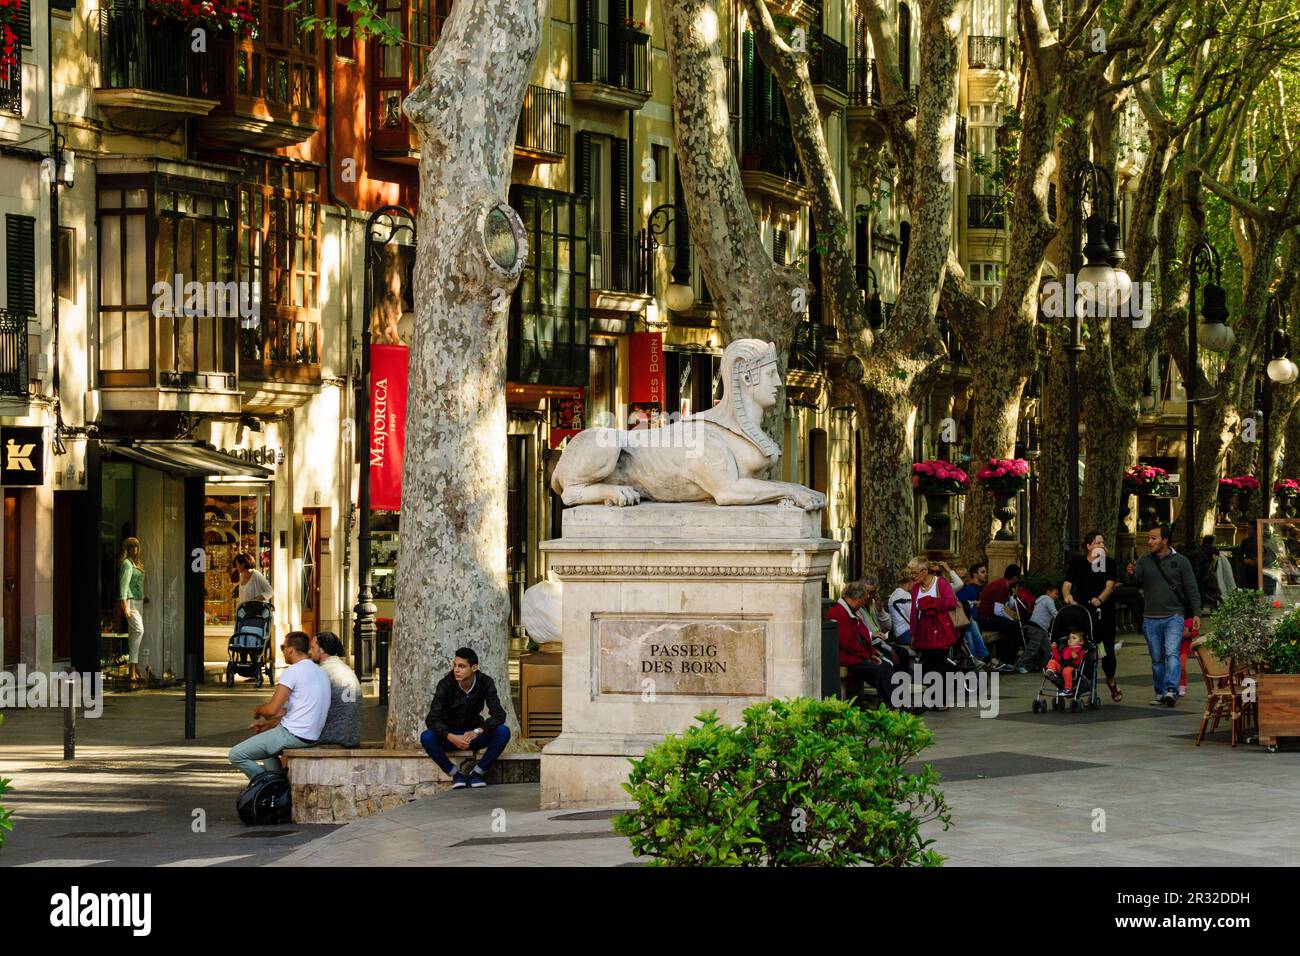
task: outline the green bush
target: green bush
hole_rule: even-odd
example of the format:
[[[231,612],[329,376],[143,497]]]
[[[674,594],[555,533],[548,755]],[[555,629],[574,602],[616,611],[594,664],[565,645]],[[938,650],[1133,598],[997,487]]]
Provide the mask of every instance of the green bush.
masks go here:
[[[1279,674],[1300,674],[1300,609],[1292,609],[1277,622],[1273,632],[1273,639],[1266,653],[1263,663],[1268,672]]]
[[[635,854],[650,856],[660,865],[758,866],[825,865],[938,866],[942,858],[919,833],[923,823],[938,819],[948,828],[951,819],[935,773],[928,765],[918,774],[907,773],[904,767],[930,743],[932,735],[919,718],[883,708],[867,712],[846,701],[799,699],[763,701],[746,709],[741,727],[721,726],[714,711],[699,716],[700,725],[668,738],[634,762],[626,789],[639,807],[614,819],[615,830],[629,837]]]
[[[1258,668],[1265,664],[1272,650],[1274,623],[1267,599],[1259,590],[1237,589],[1221,601],[1210,619],[1205,645],[1219,659]]]
[[[12,825],[10,812],[0,805],[0,848],[3,848],[5,837],[5,831],[12,831]],[[10,780],[4,778],[0,778],[0,797],[3,797],[4,793],[8,791]],[[0,723],[3,723],[3,715],[0,713]]]

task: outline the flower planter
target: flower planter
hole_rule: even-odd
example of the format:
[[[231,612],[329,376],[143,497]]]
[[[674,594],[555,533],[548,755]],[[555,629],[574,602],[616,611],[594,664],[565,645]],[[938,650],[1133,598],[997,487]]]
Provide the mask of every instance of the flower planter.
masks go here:
[[[936,493],[926,493],[924,496],[928,507],[923,519],[930,531],[923,544],[923,549],[929,551],[946,551],[951,549],[951,518],[950,511],[952,495]]]
[[[994,492],[995,503],[992,513],[999,521],[1001,525],[994,537],[995,541],[1012,541],[1017,539],[1014,524],[1017,513],[1015,506],[1017,492]]]
[[[1276,751],[1278,737],[1300,737],[1300,674],[1262,674],[1255,676],[1259,725],[1259,742],[1271,751]]]

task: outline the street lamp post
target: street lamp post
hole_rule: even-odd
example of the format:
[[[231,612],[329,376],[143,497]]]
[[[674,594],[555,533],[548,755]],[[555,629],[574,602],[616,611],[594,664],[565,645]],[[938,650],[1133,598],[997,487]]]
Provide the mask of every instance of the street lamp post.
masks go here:
[[[1120,244],[1112,175],[1102,166],[1085,160],[1076,172],[1071,251],[1071,269],[1074,279],[1074,295],[1067,289],[1064,303],[1070,328],[1070,339],[1066,349],[1068,364],[1069,417],[1066,454],[1068,471],[1067,528],[1070,549],[1076,547],[1080,538],[1079,490],[1080,400],[1078,366],[1084,347],[1081,340],[1079,318],[1086,317],[1107,320],[1116,315],[1131,291],[1131,281],[1119,266],[1123,259]],[[1089,214],[1084,218],[1085,203]]]
[[[1226,294],[1220,284],[1220,256],[1205,239],[1201,239],[1193,250],[1190,261],[1189,290],[1187,375],[1184,384],[1186,409],[1185,462],[1186,501],[1183,514],[1185,549],[1189,554],[1196,545],[1196,537],[1199,530],[1195,525],[1196,501],[1195,468],[1195,404],[1212,396],[1193,399],[1191,392],[1195,371],[1198,366],[1198,342],[1216,352],[1227,352],[1234,340],[1234,334],[1227,324]],[[1198,288],[1202,274],[1208,271],[1212,280],[1206,283],[1200,327],[1196,322]]]
[[[1284,325],[1281,301],[1278,296],[1271,296],[1266,306],[1265,353],[1266,368],[1263,383],[1260,474],[1261,488],[1260,516],[1265,519],[1271,518],[1272,480],[1271,424],[1273,406],[1273,384],[1293,384],[1300,376],[1300,369],[1286,354],[1289,344],[1280,327]]]
[[[370,548],[370,449],[372,440],[370,399],[371,347],[372,343],[371,320],[373,289],[384,246],[404,233],[409,233],[413,245],[416,235],[414,215],[404,207],[390,204],[377,209],[368,217],[363,235],[365,244],[365,267],[362,322],[361,373],[361,396],[356,402],[354,427],[359,463],[358,505],[358,565],[359,593],[354,612],[353,644],[354,668],[360,677],[363,648],[376,637],[377,626],[377,608],[373,599]],[[377,649],[380,704],[386,706],[388,697],[387,645]]]
[[[644,290],[646,294],[654,294],[654,255],[661,246],[667,244],[661,240],[676,219],[679,232],[685,221],[684,209],[670,203],[664,203],[654,209],[647,218],[647,226],[642,231],[642,247],[645,253]],[[665,292],[664,302],[671,311],[680,312],[689,310],[694,304],[694,292],[690,284],[691,279],[689,259],[683,239],[679,236],[676,245],[676,254],[671,272],[671,281]]]
[[[879,330],[884,322],[882,301],[879,289],[879,280],[873,268],[867,263],[856,266],[858,283],[863,295],[866,317],[870,326],[874,330]]]

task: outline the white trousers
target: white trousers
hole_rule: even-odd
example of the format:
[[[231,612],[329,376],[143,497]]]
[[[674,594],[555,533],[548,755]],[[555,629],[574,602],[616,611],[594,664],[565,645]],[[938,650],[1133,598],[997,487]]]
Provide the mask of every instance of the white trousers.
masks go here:
[[[142,600],[128,600],[127,605],[126,619],[128,631],[130,664],[139,664],[139,658],[144,635],[144,628],[142,612],[143,604]]]

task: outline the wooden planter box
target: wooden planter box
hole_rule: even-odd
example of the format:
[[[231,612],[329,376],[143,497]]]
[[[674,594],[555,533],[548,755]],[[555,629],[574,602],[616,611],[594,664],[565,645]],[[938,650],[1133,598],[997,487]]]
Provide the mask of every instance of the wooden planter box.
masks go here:
[[[1279,737],[1300,737],[1300,675],[1261,674],[1256,677],[1257,704],[1259,721],[1259,742],[1274,751]]]

